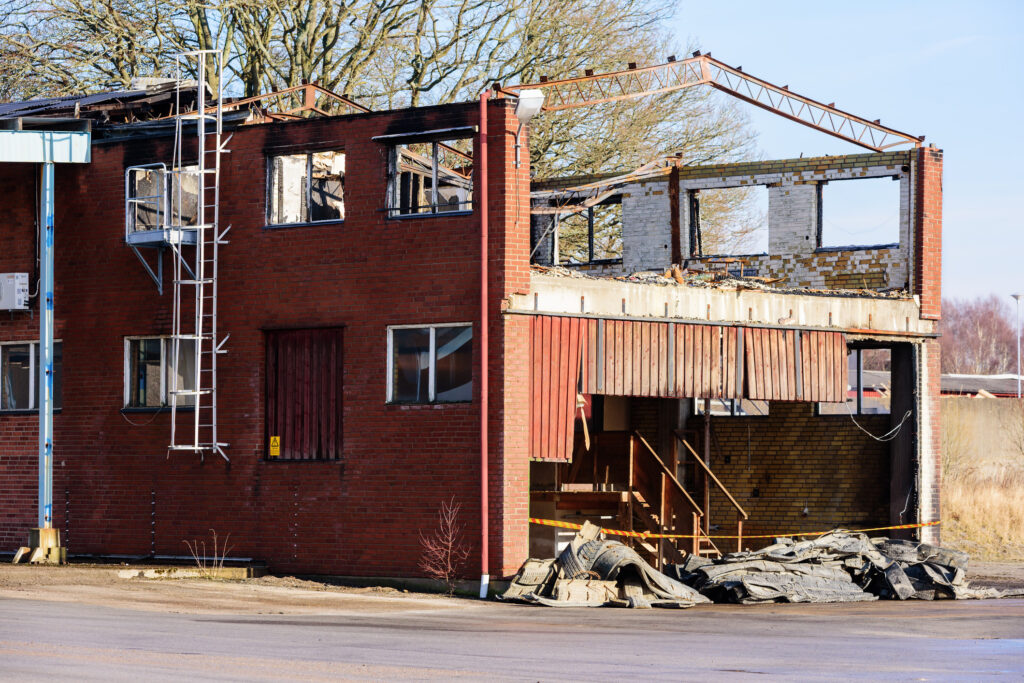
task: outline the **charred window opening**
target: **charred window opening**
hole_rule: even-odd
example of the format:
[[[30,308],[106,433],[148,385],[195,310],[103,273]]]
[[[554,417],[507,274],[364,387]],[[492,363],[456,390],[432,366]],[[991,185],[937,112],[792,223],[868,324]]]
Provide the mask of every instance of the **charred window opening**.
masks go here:
[[[622,256],[622,199],[620,194],[599,204],[578,212],[557,218],[557,228],[558,262],[572,264],[600,263],[620,260]]]
[[[162,163],[149,166],[127,168],[129,203],[128,219],[130,232],[142,231],[195,225],[198,217],[199,188],[199,170],[197,165],[191,165],[175,170],[165,168]]]
[[[388,211],[389,216],[431,215],[471,211],[473,196],[473,142],[471,137],[403,143],[391,147]]]
[[[344,189],[346,166],[346,156],[342,150],[326,151],[273,156],[270,160],[269,178],[268,225],[283,225],[345,220]]]

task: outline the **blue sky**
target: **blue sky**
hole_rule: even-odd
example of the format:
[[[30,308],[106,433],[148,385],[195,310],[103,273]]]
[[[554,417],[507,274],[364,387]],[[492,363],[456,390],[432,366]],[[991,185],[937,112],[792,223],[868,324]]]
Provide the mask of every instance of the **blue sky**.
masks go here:
[[[944,235],[943,256],[944,296],[972,297],[994,293],[1009,302],[1009,293],[1024,290],[1024,210],[1024,171],[1021,127],[1024,122],[1024,2],[888,2],[818,3],[777,0],[770,2],[686,2],[682,2],[672,26],[681,43],[692,43],[730,65],[742,65],[746,72],[856,114],[928,139],[944,150]],[[825,189],[825,230],[858,244],[887,241],[889,207],[896,202],[893,182],[857,193],[854,185],[887,181],[861,181],[841,189],[836,182]],[[758,145],[765,159],[859,152],[860,148],[744,104],[759,135]]]

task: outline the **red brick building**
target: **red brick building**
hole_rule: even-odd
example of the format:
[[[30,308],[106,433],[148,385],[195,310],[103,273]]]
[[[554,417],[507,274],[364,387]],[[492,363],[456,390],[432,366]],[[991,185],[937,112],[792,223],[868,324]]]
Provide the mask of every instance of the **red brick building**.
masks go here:
[[[168,374],[189,360],[171,360],[171,290],[159,291],[125,240],[126,199],[141,191],[125,175],[133,165],[173,162],[173,130],[146,123],[96,126],[90,165],[57,168],[56,323],[62,385],[55,419],[54,520],[71,555],[178,556],[188,554],[184,541],[230,534],[231,555],[265,560],[274,571],[380,576],[418,575],[421,531],[430,531],[441,501],[458,501],[474,567],[480,552],[480,362],[488,362],[489,572],[508,576],[531,553],[551,553],[559,539],[553,528],[529,524],[530,517],[716,536],[734,534],[738,517],[749,535],[935,521],[939,510],[938,345],[934,338],[940,298],[941,151],[929,149],[698,168],[660,167],[648,175],[590,179],[606,197],[586,208],[616,206],[621,253],[564,259],[555,244],[562,228],[539,208],[585,183],[576,178],[531,183],[528,160],[516,166],[514,98],[489,99],[485,124],[476,103],[230,126],[232,135],[220,179],[220,220],[232,228],[219,252],[218,328],[231,335],[218,362],[218,429],[227,455],[169,452]],[[31,392],[37,301],[27,310],[0,315],[0,550],[16,549],[36,522],[37,420]],[[830,249],[813,240],[822,184],[860,177],[892,177],[901,187],[899,243]],[[701,252],[689,202],[740,177],[770,187],[769,253],[721,263]],[[0,233],[0,272],[36,272],[37,170],[31,164],[0,165],[5,227]],[[892,372],[890,414],[859,414],[857,367],[875,352]],[[480,346],[480,230],[483,211],[488,222],[487,349]],[[646,551],[666,562],[688,550],[713,552],[709,541],[652,544]],[[171,250],[139,250],[153,269],[161,258],[167,280]],[[487,172],[476,161],[485,135]],[[178,405],[179,424],[190,425],[190,412]]]

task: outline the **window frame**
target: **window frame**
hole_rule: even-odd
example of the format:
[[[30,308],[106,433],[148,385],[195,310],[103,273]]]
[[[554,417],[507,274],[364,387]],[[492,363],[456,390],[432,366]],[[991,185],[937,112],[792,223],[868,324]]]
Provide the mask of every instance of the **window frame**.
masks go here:
[[[29,408],[3,408],[0,402],[0,415],[35,414],[39,412],[38,397],[38,381],[39,367],[35,359],[41,355],[40,340],[30,340],[0,341],[0,351],[2,351],[2,347],[28,345],[29,349]],[[59,412],[63,406],[63,391],[61,386],[61,397],[54,396],[54,411]],[[3,354],[0,352],[0,382],[4,377]],[[63,339],[54,339],[55,351],[57,345],[63,346]],[[61,353],[61,362],[63,367],[63,353]]]
[[[594,259],[595,243],[595,209],[610,206],[619,206],[620,251],[622,244],[622,232],[624,220],[622,220],[623,194],[617,194],[589,207],[585,211],[587,219],[587,260],[578,262],[564,261],[560,253],[556,255],[555,250],[561,247],[561,227],[562,217],[556,213],[554,217],[555,224],[554,229],[555,237],[552,241],[552,262],[569,267],[576,266],[601,265],[612,265],[623,263],[622,253],[617,257]]]
[[[388,165],[386,170],[387,180],[384,212],[387,219],[401,220],[472,215],[477,207],[477,140],[478,132],[475,126],[469,126],[437,131],[426,131],[415,133],[378,136],[372,139],[386,144]],[[437,160],[439,147],[446,142],[470,140],[472,166],[469,208],[461,208],[450,211],[438,211],[439,205]],[[431,155],[432,181],[432,203],[423,208],[430,208],[428,212],[401,213],[401,199],[399,161],[399,148],[404,145],[428,143],[432,145]]]
[[[432,323],[389,325],[387,329],[386,360],[386,404],[399,406],[436,405],[453,405],[473,403],[472,390],[470,399],[455,401],[437,401],[436,396],[436,328],[460,328],[465,327],[471,330],[471,344],[473,339],[472,332],[475,324],[471,322],[453,322],[451,323]],[[428,401],[424,402],[420,401],[398,401],[394,399],[394,346],[393,331],[404,329],[429,329]],[[473,380],[471,368],[471,384]]]
[[[345,147],[335,147],[331,146],[320,148],[279,149],[269,150],[265,153],[266,163],[265,212],[265,221],[264,228],[269,230],[293,227],[312,226],[344,223],[347,212],[343,211],[343,217],[315,220],[305,220],[282,223],[276,223],[272,221],[274,204],[273,205],[274,158],[305,155],[306,161],[305,204],[307,215],[312,213],[312,164],[314,155],[327,152],[340,153],[345,156],[346,168],[344,178],[348,175],[347,162],[347,152]],[[345,199],[343,194],[342,201],[343,208]]]
[[[864,392],[863,379],[864,375],[863,358],[863,350],[887,350],[891,352],[891,348],[885,347],[876,348],[860,346],[855,347],[848,347],[847,352],[849,364],[849,356],[855,356],[853,361],[856,372],[850,373],[847,393],[855,386],[856,390],[851,411],[847,398],[841,404],[817,402],[816,411],[817,416],[830,417],[845,417],[852,415],[856,417],[867,416],[891,415],[891,403],[887,411],[864,411]],[[847,411],[827,412],[823,409],[824,405],[831,407],[841,405],[847,408]]]
[[[124,337],[123,356],[123,398],[121,411],[126,412],[141,412],[162,411],[170,407],[170,396],[167,380],[169,344],[173,343],[173,337],[169,335],[133,335]],[[161,340],[160,351],[160,390],[161,404],[157,406],[130,405],[131,389],[131,342],[146,341],[156,339]],[[176,410],[194,410],[194,404],[179,403]]]

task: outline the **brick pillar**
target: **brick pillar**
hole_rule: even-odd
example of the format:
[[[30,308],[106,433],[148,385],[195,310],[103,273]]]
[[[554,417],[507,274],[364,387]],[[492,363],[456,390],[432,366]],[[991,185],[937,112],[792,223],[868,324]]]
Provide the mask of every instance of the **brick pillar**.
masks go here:
[[[530,286],[529,254],[531,241],[529,161],[526,128],[521,135],[521,167],[515,168],[515,133],[518,125],[512,100],[495,100],[488,107],[488,124],[491,300],[490,340],[490,570],[493,577],[512,575],[528,556],[529,472],[528,436],[529,431],[529,320],[526,316],[504,315],[502,311],[509,296],[515,293],[528,293]]]
[[[941,431],[940,348],[938,340],[927,340],[919,346],[918,363],[918,410],[918,514],[920,522],[927,522],[941,519],[941,477],[942,473],[941,450]],[[920,540],[937,545],[940,541],[940,527],[927,527],[920,530]]]
[[[942,150],[929,147],[917,150],[916,179],[916,214],[914,218],[914,250],[915,262],[914,293],[919,296],[921,304],[921,319],[939,320],[941,311],[941,243],[942,221]]]

